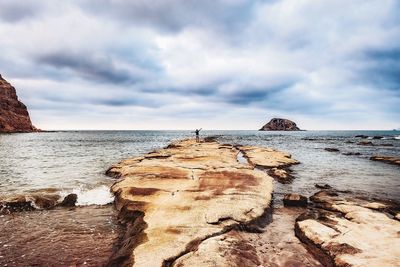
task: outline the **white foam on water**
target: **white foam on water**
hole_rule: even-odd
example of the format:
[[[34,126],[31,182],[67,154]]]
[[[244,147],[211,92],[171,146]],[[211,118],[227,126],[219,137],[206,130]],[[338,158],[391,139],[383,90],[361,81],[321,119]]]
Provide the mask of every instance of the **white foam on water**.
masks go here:
[[[395,136],[394,139],[400,140],[400,134],[399,136]]]
[[[102,185],[100,186],[92,189],[88,189],[78,188],[72,190],[72,192],[66,192],[64,191],[61,193],[62,199],[70,193],[77,194],[77,199],[76,206],[100,205],[105,205],[113,202],[114,201],[114,197],[111,193],[109,187],[105,186],[106,185]]]

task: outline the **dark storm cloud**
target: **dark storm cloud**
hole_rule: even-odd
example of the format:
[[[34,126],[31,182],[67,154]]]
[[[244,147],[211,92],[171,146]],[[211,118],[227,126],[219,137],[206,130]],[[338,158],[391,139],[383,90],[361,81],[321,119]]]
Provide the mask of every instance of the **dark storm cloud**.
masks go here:
[[[37,1],[25,0],[0,0],[0,20],[11,23],[13,23],[29,18],[39,15],[44,7],[40,5]]]
[[[103,15],[114,20],[135,25],[147,25],[163,31],[172,32],[179,31],[188,26],[195,25],[195,26],[206,27],[212,26],[217,28],[232,29],[242,26],[247,21],[251,19],[251,12],[254,4],[261,1],[255,0],[250,1],[244,0],[227,1],[221,0],[204,0],[200,1],[194,0],[175,0],[153,1],[144,0],[126,1],[99,0],[97,1],[86,1],[80,6],[87,12]]]
[[[83,77],[81,78],[102,82],[115,83],[119,84],[124,83],[133,83],[140,79],[129,71],[125,69],[116,67],[112,60],[112,59],[102,56],[98,57],[93,56],[87,53],[73,53],[62,51],[63,52],[52,53],[38,56],[35,61],[39,64],[44,64],[63,71],[64,69],[72,71],[77,75]]]
[[[362,82],[373,85],[378,89],[388,89],[397,91],[400,95],[400,48],[396,47],[397,48],[387,48],[383,47],[378,49],[369,49],[363,52],[360,60],[361,62],[361,67],[360,73]]]
[[[217,127],[224,121],[229,129],[229,117],[238,118],[237,125],[247,124],[250,117],[255,121],[270,114],[319,118],[332,124],[353,125],[354,121],[367,117],[365,129],[370,121],[392,124],[396,115],[400,115],[400,85],[399,0],[333,0],[329,1],[253,0],[162,0],[158,1],[138,0],[82,0],[62,1],[40,0],[0,0],[0,34],[7,37],[0,42],[0,70],[19,88],[19,93],[28,105],[32,104],[46,123],[46,108],[67,113],[72,109],[77,114],[94,114],[101,121],[108,116],[125,117],[121,114],[135,115],[137,120],[151,125],[152,119],[169,120],[176,118],[201,119],[206,123],[214,121]],[[121,125],[127,123],[121,117]]]

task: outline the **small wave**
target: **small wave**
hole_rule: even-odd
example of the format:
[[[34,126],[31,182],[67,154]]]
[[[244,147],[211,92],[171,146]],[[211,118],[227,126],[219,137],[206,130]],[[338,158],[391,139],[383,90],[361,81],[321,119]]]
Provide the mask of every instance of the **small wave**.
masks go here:
[[[71,193],[75,194],[77,195],[77,199],[76,206],[100,205],[105,205],[113,202],[114,198],[110,191],[109,187],[108,187],[104,185],[91,189],[85,189],[81,188],[73,189],[72,192],[62,192],[62,197],[64,197]]]
[[[400,135],[398,136],[394,136],[394,139],[399,140],[400,140]]]

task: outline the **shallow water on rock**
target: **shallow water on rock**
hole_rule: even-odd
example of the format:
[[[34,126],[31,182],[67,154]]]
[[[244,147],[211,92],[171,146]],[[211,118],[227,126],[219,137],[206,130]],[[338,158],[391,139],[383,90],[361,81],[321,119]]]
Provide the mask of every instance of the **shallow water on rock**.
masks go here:
[[[91,206],[71,208],[58,208],[51,210],[24,212],[14,213],[10,215],[0,215],[0,266],[102,266],[108,259],[112,252],[114,242],[117,240],[119,229],[115,221],[115,212],[111,204],[104,206]]]

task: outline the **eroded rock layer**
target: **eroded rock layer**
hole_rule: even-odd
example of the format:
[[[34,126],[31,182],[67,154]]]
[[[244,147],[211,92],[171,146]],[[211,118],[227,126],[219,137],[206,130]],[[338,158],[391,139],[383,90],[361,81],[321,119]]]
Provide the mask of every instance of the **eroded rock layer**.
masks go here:
[[[326,266],[399,266],[400,260],[400,222],[393,218],[398,213],[398,206],[395,206],[391,203],[377,202],[373,202],[357,198],[345,198],[338,193],[332,190],[325,190],[317,193],[311,197],[317,207],[302,215],[298,218],[295,227],[296,234],[320,260]]]
[[[32,125],[27,108],[23,103],[19,101],[14,87],[4,79],[0,76],[0,132],[26,132],[39,131]]]
[[[122,178],[113,185],[111,189],[115,196],[116,207],[119,211],[121,221],[127,224],[127,231],[121,243],[119,251],[114,254],[108,265],[141,266],[190,266],[194,251],[207,251],[207,254],[199,253],[194,257],[208,257],[198,260],[205,266],[240,266],[240,262],[228,262],[219,254],[220,244],[240,244],[237,235],[231,235],[225,242],[213,242],[233,229],[256,228],[257,221],[264,216],[270,205],[272,190],[272,180],[265,172],[255,169],[253,165],[240,163],[237,159],[239,150],[231,145],[224,145],[214,142],[197,143],[191,140],[185,140],[173,144],[164,149],[139,157],[126,160],[110,168],[107,173],[112,176]],[[267,166],[278,167],[282,161],[287,161],[287,155],[272,150],[265,159]],[[257,254],[249,254],[248,265],[257,266]],[[274,156],[275,166],[271,161],[269,156]],[[247,148],[246,153],[250,153],[251,149]]]

